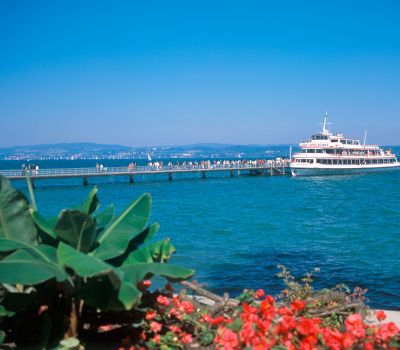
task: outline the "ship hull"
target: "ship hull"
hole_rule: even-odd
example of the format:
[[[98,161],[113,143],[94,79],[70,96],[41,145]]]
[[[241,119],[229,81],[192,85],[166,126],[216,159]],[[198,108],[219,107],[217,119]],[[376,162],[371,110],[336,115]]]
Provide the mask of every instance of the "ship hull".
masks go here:
[[[360,174],[367,173],[386,172],[400,170],[400,163],[383,166],[359,166],[355,167],[343,166],[310,167],[304,167],[296,165],[289,165],[292,176],[316,176],[337,175]]]

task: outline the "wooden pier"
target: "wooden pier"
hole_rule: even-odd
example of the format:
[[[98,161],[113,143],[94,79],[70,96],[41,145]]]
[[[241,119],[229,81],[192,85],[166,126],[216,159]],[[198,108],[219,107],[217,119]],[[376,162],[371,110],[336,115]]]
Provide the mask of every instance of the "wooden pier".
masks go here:
[[[207,173],[220,172],[227,172],[232,177],[247,173],[251,175],[267,175],[271,176],[280,175],[287,175],[289,172],[287,161],[267,161],[262,164],[253,164],[253,162],[243,163],[220,164],[183,166],[183,165],[156,166],[114,167],[102,167],[100,170],[98,167],[84,168],[67,168],[11,170],[0,170],[0,174],[11,180],[24,180],[27,176],[33,181],[41,179],[82,178],[82,182],[84,186],[89,185],[89,178],[111,176],[127,177],[132,185],[135,181],[135,176],[144,175],[160,175],[164,174],[169,181],[173,180],[175,174],[182,174],[193,173],[200,174],[203,179],[207,178]]]

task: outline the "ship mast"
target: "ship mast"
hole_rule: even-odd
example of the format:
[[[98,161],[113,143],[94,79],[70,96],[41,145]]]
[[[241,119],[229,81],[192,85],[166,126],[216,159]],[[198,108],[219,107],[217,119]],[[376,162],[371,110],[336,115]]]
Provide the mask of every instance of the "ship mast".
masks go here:
[[[326,127],[328,123],[327,121],[328,119],[328,115],[326,111],[324,115],[323,125],[322,134],[326,134],[330,132],[329,131]]]
[[[367,130],[365,130],[364,137],[364,148],[366,144],[367,133]]]

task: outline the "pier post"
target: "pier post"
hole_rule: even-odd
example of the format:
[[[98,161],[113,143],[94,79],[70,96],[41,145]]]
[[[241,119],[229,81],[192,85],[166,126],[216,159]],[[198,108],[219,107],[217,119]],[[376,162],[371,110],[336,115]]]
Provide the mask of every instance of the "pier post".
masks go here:
[[[263,167],[261,170],[261,175],[265,175],[265,170]]]
[[[83,186],[87,186],[88,184],[88,177],[83,177]]]
[[[239,171],[238,169],[237,174],[239,177],[241,173],[240,174],[240,170]]]
[[[168,173],[168,180],[170,181],[174,180],[173,179],[172,173]]]
[[[130,175],[129,178],[129,183],[132,184],[134,183],[134,175]]]
[[[206,179],[206,171],[202,171],[202,179]]]
[[[274,175],[274,171],[273,164],[271,164],[270,171],[270,176],[273,176]]]
[[[232,170],[230,170],[230,177],[234,177],[234,171]]]

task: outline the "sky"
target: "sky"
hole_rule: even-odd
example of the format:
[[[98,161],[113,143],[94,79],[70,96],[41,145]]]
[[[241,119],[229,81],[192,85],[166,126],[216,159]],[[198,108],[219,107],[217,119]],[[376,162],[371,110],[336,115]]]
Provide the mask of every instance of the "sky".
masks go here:
[[[364,130],[368,130],[368,142],[389,145],[400,145],[400,1],[288,1],[210,1],[206,0],[164,1],[65,1],[0,1],[0,147],[63,142],[92,142],[133,146],[174,145],[200,143],[275,144],[298,143],[320,130],[324,111],[328,112],[332,130],[344,132],[346,136],[363,138]]]

